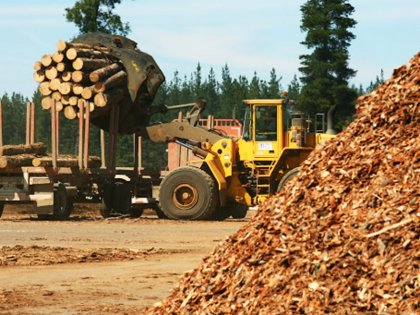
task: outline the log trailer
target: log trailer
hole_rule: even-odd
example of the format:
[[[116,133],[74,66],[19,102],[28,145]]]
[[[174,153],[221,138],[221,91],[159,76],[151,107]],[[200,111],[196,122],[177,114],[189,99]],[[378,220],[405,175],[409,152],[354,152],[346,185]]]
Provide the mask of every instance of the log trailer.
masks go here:
[[[53,110],[51,114],[51,123],[52,155],[45,156],[46,147],[41,143],[35,143],[35,116],[34,103],[27,103],[26,145],[9,146],[16,147],[18,155],[13,156],[0,154],[0,218],[6,203],[34,203],[34,210],[40,219],[53,218],[59,220],[66,220],[72,212],[74,202],[101,202],[101,215],[108,218],[112,213],[129,214],[134,217],[140,216],[145,208],[157,208],[156,201],[152,197],[152,181],[150,177],[141,173],[141,138],[136,134],[133,140],[134,152],[134,166],[121,168],[115,166],[117,136],[118,112],[114,111],[110,120],[115,125],[110,127],[107,152],[105,152],[106,145],[104,133],[101,129],[101,158],[89,156],[89,137],[90,121],[88,116],[79,115],[79,131],[78,156],[71,156],[59,154],[59,114]],[[38,148],[45,147],[41,157],[24,154],[20,154],[22,150]],[[0,101],[0,149],[8,146],[3,146],[2,127],[2,107]],[[85,107],[89,106],[86,102]]]

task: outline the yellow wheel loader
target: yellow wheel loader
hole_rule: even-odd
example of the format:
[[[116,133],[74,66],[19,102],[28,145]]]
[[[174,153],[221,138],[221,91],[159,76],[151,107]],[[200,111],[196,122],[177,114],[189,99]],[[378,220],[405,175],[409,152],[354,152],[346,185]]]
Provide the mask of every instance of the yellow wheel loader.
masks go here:
[[[177,109],[187,106],[194,107],[183,121],[177,121],[146,127],[146,134],[153,142],[175,142],[189,149],[196,155],[200,156],[202,160],[192,161],[191,165],[173,170],[161,181],[159,196],[160,207],[165,216],[172,219],[199,220],[217,219],[222,220],[229,217],[240,218],[245,217],[249,206],[256,205],[279,190],[294,176],[298,173],[299,167],[316,145],[333,137],[335,135],[325,134],[320,130],[310,131],[311,123],[302,112],[292,112],[285,99],[256,99],[242,101],[247,108],[244,123],[244,135],[240,138],[232,138],[196,125],[198,118],[205,105],[204,100],[196,103],[175,106],[170,109]]]

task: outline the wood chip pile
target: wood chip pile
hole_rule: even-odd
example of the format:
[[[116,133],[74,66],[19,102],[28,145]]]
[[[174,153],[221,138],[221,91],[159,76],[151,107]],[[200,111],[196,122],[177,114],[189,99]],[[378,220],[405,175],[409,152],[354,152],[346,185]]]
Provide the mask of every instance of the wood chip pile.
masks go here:
[[[356,120],[336,138],[314,151],[303,165],[300,175],[288,184],[285,190],[263,203],[257,215],[245,226],[218,246],[210,256],[204,259],[199,267],[185,275],[167,299],[148,310],[150,314],[414,314],[420,314],[420,144],[419,138],[420,122],[420,52],[409,63],[395,70],[392,77],[370,94],[358,99]]]

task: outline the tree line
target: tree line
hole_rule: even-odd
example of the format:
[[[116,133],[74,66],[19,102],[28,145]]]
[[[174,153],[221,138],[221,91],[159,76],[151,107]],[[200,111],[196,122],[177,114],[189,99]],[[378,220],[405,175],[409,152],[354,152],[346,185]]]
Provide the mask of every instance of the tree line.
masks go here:
[[[282,76],[278,74],[274,68],[270,71],[268,79],[261,79],[256,72],[250,79],[243,75],[233,77],[227,64],[221,70],[220,80],[216,78],[216,72],[211,68],[207,74],[203,74],[200,63],[198,63],[195,71],[189,75],[181,75],[178,71],[174,73],[171,79],[163,83],[156,95],[153,105],[190,103],[202,97],[208,102],[203,114],[204,119],[207,115],[212,115],[217,118],[235,118],[241,120],[244,116],[245,106],[241,104],[243,99],[258,98],[279,98],[282,91],[288,91],[289,99],[299,99],[300,85],[296,77],[285,87],[282,82]],[[26,103],[34,101],[36,105],[36,141],[41,141],[50,146],[51,140],[51,130],[50,111],[41,110],[41,95],[36,91],[30,99],[26,98],[17,91],[10,95],[4,94],[1,98],[3,113],[3,144],[19,144],[25,142],[26,115]],[[77,154],[78,128],[77,121],[68,120],[63,118],[60,121],[60,141],[59,148],[61,154]],[[143,166],[148,169],[158,170],[166,168],[166,145],[151,143],[143,141]],[[118,141],[117,164],[121,166],[133,165],[133,138],[129,135],[122,135]],[[92,125],[91,132],[90,154],[95,155],[100,155],[99,129]],[[383,72],[365,88],[361,86],[352,88],[357,96],[371,91],[383,81]],[[167,122],[177,117],[177,112],[169,112],[165,114],[157,114],[152,117],[151,123]],[[351,115],[349,116],[338,116],[337,120],[341,127],[353,119]]]

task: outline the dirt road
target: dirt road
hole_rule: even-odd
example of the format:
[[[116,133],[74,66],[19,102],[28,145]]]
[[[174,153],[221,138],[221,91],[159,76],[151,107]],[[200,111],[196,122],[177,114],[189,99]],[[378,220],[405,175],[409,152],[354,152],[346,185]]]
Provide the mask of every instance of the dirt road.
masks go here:
[[[235,220],[220,222],[183,222],[157,219],[153,212],[147,212],[141,219],[120,218],[102,219],[94,206],[79,205],[69,221],[40,221],[28,209],[6,206],[3,216],[0,220],[0,314],[141,314],[141,310],[156,303],[166,296],[181,275],[197,266],[203,257],[209,254],[216,245],[242,226],[247,220]]]

